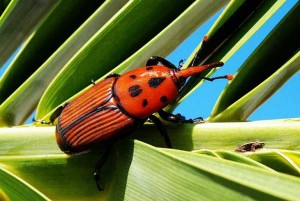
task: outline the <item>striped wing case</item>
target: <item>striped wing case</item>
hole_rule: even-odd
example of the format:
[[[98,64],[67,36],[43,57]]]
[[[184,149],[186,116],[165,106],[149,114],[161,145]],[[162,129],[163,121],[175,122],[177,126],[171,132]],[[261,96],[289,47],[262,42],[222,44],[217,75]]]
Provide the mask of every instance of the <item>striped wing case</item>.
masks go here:
[[[68,104],[63,110],[58,120],[56,131],[57,141],[62,151],[71,154],[86,151],[92,147],[115,139],[129,132],[136,127],[137,122],[133,119],[129,117],[120,110],[118,106],[117,101],[114,96],[113,91],[114,84],[117,78],[116,77],[112,77],[104,80],[105,81],[100,82],[92,87]]]

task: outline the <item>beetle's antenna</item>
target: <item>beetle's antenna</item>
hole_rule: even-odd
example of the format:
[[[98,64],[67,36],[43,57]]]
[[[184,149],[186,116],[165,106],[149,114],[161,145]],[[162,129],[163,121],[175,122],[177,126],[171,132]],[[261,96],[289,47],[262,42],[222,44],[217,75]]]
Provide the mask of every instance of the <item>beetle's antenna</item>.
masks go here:
[[[209,81],[213,81],[217,79],[222,79],[233,80],[234,76],[230,74],[226,74],[228,75],[213,77],[212,78],[206,77],[199,77],[201,78]]]

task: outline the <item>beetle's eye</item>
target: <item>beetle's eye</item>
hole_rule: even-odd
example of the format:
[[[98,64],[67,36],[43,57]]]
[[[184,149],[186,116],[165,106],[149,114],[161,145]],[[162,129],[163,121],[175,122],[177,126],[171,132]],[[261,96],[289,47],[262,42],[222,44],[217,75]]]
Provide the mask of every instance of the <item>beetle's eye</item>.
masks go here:
[[[186,78],[182,76],[180,76],[179,79],[180,85],[183,86],[185,84],[186,80]]]

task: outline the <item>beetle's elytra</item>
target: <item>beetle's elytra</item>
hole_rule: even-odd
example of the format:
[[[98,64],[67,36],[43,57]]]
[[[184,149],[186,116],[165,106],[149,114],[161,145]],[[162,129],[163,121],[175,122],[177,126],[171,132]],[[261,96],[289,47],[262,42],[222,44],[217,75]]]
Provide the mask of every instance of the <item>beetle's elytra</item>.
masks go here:
[[[179,114],[175,115],[161,110],[175,100],[179,91],[184,85],[187,78],[200,73],[208,69],[222,66],[223,62],[217,62],[201,66],[191,66],[182,70],[163,58],[155,56],[150,58],[147,62],[145,67],[141,67],[121,75],[113,74],[102,81],[96,84],[73,100],[55,111],[50,118],[51,123],[57,118],[56,135],[58,144],[62,151],[68,154],[74,154],[87,151],[96,146],[112,142],[129,133],[139,126],[143,125],[148,118],[156,125],[163,136],[168,147],[172,146],[166,130],[161,122],[153,113],[158,112],[162,119],[176,123],[179,122],[192,123],[200,119],[185,119],[185,117]],[[215,79],[232,79],[232,76],[222,76],[213,78],[203,78],[211,81]],[[98,173],[99,169],[95,171],[95,180],[99,179]],[[105,159],[101,158],[101,165]],[[100,190],[98,182],[97,185]]]
[[[62,111],[58,119],[56,130],[57,141],[61,149],[66,153],[70,154],[85,151],[91,148],[96,144],[114,140],[123,134],[128,133],[137,126],[138,122],[126,114],[120,109],[116,98],[113,94],[113,88],[118,77],[110,77],[92,87],[80,96],[68,104]]]

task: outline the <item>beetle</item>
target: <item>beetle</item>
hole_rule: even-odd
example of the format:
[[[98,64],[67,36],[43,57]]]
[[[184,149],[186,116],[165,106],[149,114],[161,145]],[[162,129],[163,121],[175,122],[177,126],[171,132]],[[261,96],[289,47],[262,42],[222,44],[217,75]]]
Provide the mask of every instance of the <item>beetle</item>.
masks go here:
[[[185,69],[178,68],[170,62],[163,58],[157,56],[153,56],[148,59],[145,66],[128,72],[122,75],[112,74],[98,83],[93,82],[93,86],[87,90],[70,102],[58,108],[50,117],[50,122],[40,121],[43,124],[52,123],[57,119],[56,130],[56,136],[57,142],[61,150],[67,154],[75,154],[87,151],[96,146],[113,142],[123,136],[128,134],[143,124],[149,119],[155,124],[163,136],[167,146],[172,147],[170,139],[160,119],[153,115],[157,111],[162,119],[175,123],[181,122],[186,123],[194,123],[202,119],[186,119],[183,115],[168,113],[162,109],[175,100],[179,91],[184,85],[188,77],[198,74],[208,69],[219,67],[223,65],[222,61],[200,66],[191,66]],[[98,164],[94,174],[98,189],[102,189],[99,184],[99,170],[106,160],[107,154],[103,155]],[[231,75],[212,78],[203,78],[211,81],[218,79],[232,79]]]

